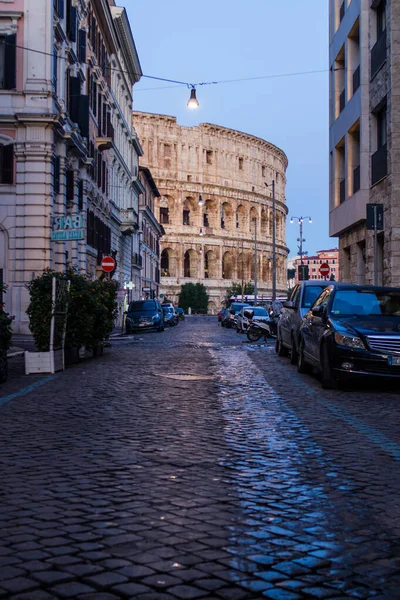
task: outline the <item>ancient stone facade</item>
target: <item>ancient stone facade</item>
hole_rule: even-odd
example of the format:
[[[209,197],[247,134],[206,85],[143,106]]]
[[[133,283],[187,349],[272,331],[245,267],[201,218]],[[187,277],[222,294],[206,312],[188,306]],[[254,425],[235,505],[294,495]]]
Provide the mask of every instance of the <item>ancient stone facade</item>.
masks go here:
[[[331,66],[330,155],[330,236],[339,237],[341,279],[348,282],[400,286],[400,173],[397,166],[400,142],[400,102],[398,92],[400,81],[400,3],[396,0],[330,0],[330,62]],[[366,215],[368,203],[378,203],[384,210],[383,229],[378,232],[376,271],[374,260],[374,232],[367,228]]]
[[[201,282],[208,288],[210,313],[219,309],[225,298],[225,291],[232,283],[254,281],[256,234],[257,240],[257,264],[258,296],[272,297],[272,182],[275,181],[276,217],[277,294],[285,294],[287,287],[286,261],[287,255],[285,222],[287,213],[285,194],[287,158],[283,151],[266,141],[241,132],[210,124],[202,124],[196,127],[178,126],[176,118],[162,115],[134,112],[133,123],[144,151],[142,162],[150,168],[161,195],[157,202],[156,213],[166,232],[161,241],[161,291],[176,302],[182,284],[189,282]]]

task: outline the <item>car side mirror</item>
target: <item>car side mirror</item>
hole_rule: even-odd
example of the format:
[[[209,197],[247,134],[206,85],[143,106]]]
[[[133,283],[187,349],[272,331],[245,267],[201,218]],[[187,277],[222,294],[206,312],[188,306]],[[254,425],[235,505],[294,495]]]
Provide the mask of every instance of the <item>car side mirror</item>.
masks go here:
[[[313,308],[311,310],[313,316],[322,318],[324,316],[325,312],[325,308],[321,305],[320,305]]]
[[[283,306],[284,308],[293,309],[295,308],[295,306],[294,302],[290,301],[287,301],[283,303]]]

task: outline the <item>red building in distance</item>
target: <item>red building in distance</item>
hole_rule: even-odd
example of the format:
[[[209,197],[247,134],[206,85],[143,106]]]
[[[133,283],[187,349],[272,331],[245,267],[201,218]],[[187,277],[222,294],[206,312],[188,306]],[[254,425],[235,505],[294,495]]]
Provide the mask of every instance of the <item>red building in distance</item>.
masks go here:
[[[339,267],[339,252],[338,248],[334,248],[334,249],[318,251],[315,256],[303,256],[303,264],[308,266],[309,270],[309,280],[319,280],[330,279],[333,274],[335,281],[338,281],[340,276]],[[319,269],[322,264],[328,264],[330,268],[329,276],[325,277],[320,274]],[[296,284],[299,280],[298,275],[298,268],[301,263],[300,258],[297,258],[294,264],[296,271]]]

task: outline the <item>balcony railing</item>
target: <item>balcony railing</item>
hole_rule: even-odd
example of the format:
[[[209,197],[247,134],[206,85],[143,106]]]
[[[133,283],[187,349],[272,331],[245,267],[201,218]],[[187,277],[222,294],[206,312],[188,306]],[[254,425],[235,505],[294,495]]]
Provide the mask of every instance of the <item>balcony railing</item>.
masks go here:
[[[339,194],[340,204],[342,204],[345,200],[346,199],[345,190],[346,186],[345,185],[345,179],[342,179],[339,184]]]
[[[387,175],[387,145],[385,144],[375,152],[372,157],[372,185],[376,184]]]
[[[360,86],[360,64],[355,71],[353,73],[353,96]]]
[[[346,102],[345,94],[345,90],[344,89],[340,95],[339,100],[339,111],[340,113],[344,110]]]
[[[357,166],[353,171],[353,194],[354,194],[360,190],[360,166]]]
[[[386,31],[384,31],[379,38],[374,46],[371,51],[371,78],[374,77],[386,60],[387,54]]]

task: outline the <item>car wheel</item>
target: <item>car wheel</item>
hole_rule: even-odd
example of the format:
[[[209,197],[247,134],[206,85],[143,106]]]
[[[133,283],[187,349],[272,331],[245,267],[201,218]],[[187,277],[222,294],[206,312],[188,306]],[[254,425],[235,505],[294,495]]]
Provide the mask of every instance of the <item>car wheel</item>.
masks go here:
[[[254,330],[251,328],[250,327],[247,331],[247,337],[249,341],[254,342],[258,341],[262,336],[263,334],[261,330],[261,332]]]
[[[312,367],[309,363],[305,362],[303,351],[303,344],[301,344],[299,348],[298,354],[297,357],[297,368],[298,372],[304,374],[311,373],[312,369]]]
[[[292,365],[296,365],[297,363],[298,354],[294,337],[292,334],[291,343],[290,362]]]
[[[335,375],[331,366],[329,356],[328,349],[326,344],[323,344],[321,351],[321,383],[323,389],[337,389],[338,385],[338,381]]]
[[[287,357],[288,355],[288,351],[286,347],[282,344],[281,340],[277,336],[276,341],[275,350],[279,357]]]

